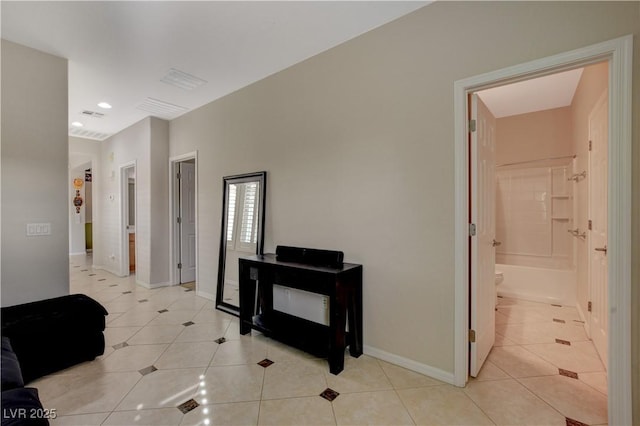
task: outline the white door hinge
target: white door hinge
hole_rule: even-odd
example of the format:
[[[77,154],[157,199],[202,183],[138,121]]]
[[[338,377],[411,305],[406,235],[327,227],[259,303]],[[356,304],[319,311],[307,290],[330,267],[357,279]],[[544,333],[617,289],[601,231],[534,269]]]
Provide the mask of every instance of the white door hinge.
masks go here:
[[[476,120],[474,119],[470,120],[469,121],[469,132],[475,132],[476,130]]]
[[[470,223],[469,226],[469,236],[475,236],[476,234],[476,224],[472,223]]]

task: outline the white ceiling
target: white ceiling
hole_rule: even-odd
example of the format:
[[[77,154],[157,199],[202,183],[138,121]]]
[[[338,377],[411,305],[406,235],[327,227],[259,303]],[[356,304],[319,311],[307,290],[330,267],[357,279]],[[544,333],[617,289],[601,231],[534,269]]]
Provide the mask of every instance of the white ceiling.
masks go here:
[[[426,5],[429,1],[256,1],[137,2],[85,1],[57,2],[1,1],[2,38],[46,52],[69,59],[69,123],[80,120],[84,125],[81,131],[70,127],[70,133],[98,139],[103,139],[150,115],[171,119],[203,105]],[[160,81],[173,68],[206,81],[203,85],[189,91]],[[179,107],[167,112],[151,114],[138,108],[144,103],[158,109],[155,99]],[[101,118],[85,116],[83,109],[106,114]],[[114,107],[106,111],[96,105],[104,100]]]
[[[568,106],[571,104],[583,70],[583,68],[572,70],[493,88],[478,92],[479,96],[495,117],[498,118]]]

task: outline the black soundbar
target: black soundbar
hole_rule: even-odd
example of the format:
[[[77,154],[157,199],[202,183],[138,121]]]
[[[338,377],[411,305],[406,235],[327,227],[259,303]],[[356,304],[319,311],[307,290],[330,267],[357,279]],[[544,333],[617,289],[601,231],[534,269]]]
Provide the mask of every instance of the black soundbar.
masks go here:
[[[341,251],[325,250],[285,246],[277,246],[276,251],[276,257],[278,261],[301,263],[316,266],[323,266],[335,268],[341,268],[343,265],[344,253]]]

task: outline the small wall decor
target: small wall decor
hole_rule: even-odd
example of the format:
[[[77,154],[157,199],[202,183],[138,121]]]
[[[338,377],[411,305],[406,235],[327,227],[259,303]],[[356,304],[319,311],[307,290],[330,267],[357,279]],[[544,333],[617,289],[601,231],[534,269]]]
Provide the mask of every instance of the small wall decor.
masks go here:
[[[75,189],[75,196],[73,199],[73,205],[75,206],[77,215],[78,214],[80,214],[80,210],[83,203],[83,200],[80,193],[80,189],[81,189],[85,181],[81,178],[74,178],[73,181],[73,185]]]
[[[76,195],[73,200],[73,203],[76,208],[76,213],[78,214],[80,213],[80,209],[83,203],[83,200],[80,194],[79,190],[76,190]]]

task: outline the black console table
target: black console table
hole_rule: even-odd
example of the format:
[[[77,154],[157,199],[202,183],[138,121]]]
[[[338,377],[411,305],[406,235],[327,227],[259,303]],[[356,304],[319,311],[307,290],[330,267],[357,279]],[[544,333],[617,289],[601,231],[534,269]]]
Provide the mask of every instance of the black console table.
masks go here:
[[[327,356],[331,373],[338,374],[343,370],[345,346],[349,346],[351,356],[359,357],[363,351],[362,328],[362,265],[346,263],[341,263],[339,267],[318,266],[294,262],[278,260],[274,253],[239,258],[240,335],[247,335],[254,329],[284,342],[320,356]],[[327,326],[277,311],[273,309],[273,284],[275,284],[328,296],[329,300],[329,325]],[[347,319],[349,327],[348,333],[346,327]],[[256,299],[256,288],[259,292]]]

